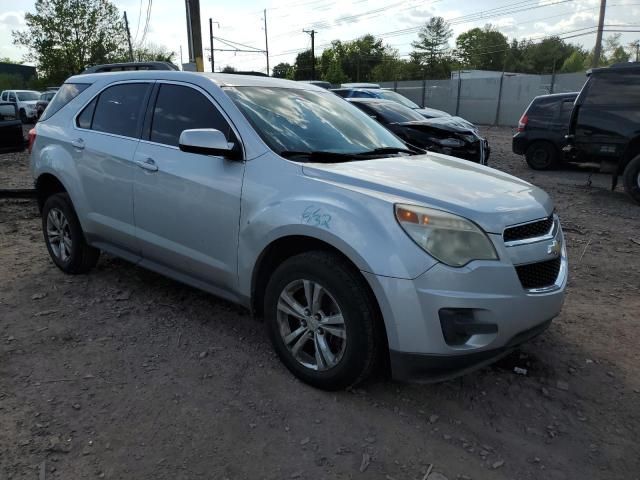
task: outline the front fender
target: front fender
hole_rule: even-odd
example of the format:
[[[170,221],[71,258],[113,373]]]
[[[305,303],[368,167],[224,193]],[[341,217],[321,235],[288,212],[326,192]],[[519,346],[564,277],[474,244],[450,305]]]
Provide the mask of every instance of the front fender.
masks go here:
[[[400,278],[415,278],[431,267],[436,262],[418,247],[404,232],[395,220],[393,204],[386,199],[305,176],[300,166],[293,163],[271,158],[248,162],[245,177],[239,235],[238,269],[241,294],[249,296],[254,268],[263,251],[274,241],[289,236],[306,236],[325,242],[344,254],[362,271],[378,275]]]

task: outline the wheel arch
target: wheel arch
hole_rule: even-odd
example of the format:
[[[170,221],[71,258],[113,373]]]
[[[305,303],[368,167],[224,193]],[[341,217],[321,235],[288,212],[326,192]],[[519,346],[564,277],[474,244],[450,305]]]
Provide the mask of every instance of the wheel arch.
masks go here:
[[[640,155],[640,135],[638,135],[630,140],[627,145],[624,152],[619,168],[619,174],[623,173],[626,167],[636,156]]]
[[[36,179],[35,185],[38,207],[41,213],[45,202],[52,195],[59,193],[68,193],[67,189],[59,178],[50,173],[43,173]]]
[[[302,253],[312,251],[321,251],[330,252],[342,258],[353,270],[360,277],[369,297],[376,314],[376,320],[383,338],[379,339],[383,342],[383,350],[387,357],[389,352],[387,333],[381,307],[370,284],[352,259],[338,248],[323,240],[309,236],[296,234],[282,237],[274,240],[266,246],[257,258],[251,280],[251,293],[250,306],[252,314],[257,317],[262,317],[264,313],[263,308],[265,290],[271,274],[278,265],[287,259]],[[384,364],[388,364],[387,359]]]

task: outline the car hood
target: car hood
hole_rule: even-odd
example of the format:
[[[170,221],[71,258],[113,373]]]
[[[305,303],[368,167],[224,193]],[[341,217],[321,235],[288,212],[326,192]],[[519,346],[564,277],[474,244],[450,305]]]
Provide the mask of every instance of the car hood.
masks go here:
[[[525,181],[494,169],[444,155],[430,152],[426,155],[388,158],[328,164],[312,163],[303,164],[303,171],[306,176],[363,192],[394,202],[404,202],[444,210],[467,218],[477,223],[487,232],[500,234],[508,226],[546,217],[554,211],[552,201],[544,191]]]
[[[449,113],[439,110],[426,107],[424,108],[418,108],[413,111],[415,111],[426,118],[431,118],[448,117],[452,116]]]
[[[27,101],[19,101],[20,104],[27,105],[31,105],[35,106],[37,104],[38,100],[31,100]]]
[[[470,125],[462,123],[456,120],[455,117],[441,117],[437,118],[434,118],[417,121],[397,123],[398,125],[420,129],[421,128],[428,128],[426,129],[434,128],[452,133],[469,134],[475,133],[475,131]]]

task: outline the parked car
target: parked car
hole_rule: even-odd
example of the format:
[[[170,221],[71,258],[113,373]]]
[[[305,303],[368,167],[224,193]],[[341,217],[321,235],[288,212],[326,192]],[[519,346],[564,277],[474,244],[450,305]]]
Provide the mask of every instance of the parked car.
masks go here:
[[[326,81],[312,80],[300,80],[300,82],[311,84],[325,89],[329,89],[333,88],[331,83]]]
[[[288,369],[305,382],[321,388],[336,389],[356,384],[388,362],[395,377],[401,379],[445,379],[489,362],[543,331],[560,311],[567,279],[567,263],[563,235],[551,198],[537,187],[500,171],[436,153],[417,155],[383,126],[346,101],[315,86],[275,78],[169,71],[84,74],[68,79],[36,125],[31,160],[47,249],[55,265],[70,275],[90,271],[102,250],[249,308],[257,317],[264,319],[275,350]]]
[[[479,136],[475,129],[462,125],[452,117],[440,117],[427,120],[414,110],[393,101],[374,98],[350,98],[346,100],[351,103],[379,122],[408,144],[424,149],[487,165],[490,149],[487,140]]]
[[[375,83],[358,82],[354,82],[352,83],[343,83],[341,84],[341,88],[360,88],[375,89],[379,89],[381,88],[379,84]]]
[[[56,93],[56,90],[51,90],[41,94],[36,104],[36,113],[37,119],[39,119],[51,100],[52,100]]]
[[[414,110],[425,118],[430,119],[432,118],[447,117],[466,127],[471,127],[477,130],[476,126],[470,122],[460,117],[451,115],[444,111],[426,107],[421,107],[406,97],[396,92],[386,89],[360,88],[342,88],[338,89],[332,89],[333,92],[344,98],[376,98],[390,100],[398,103]]]
[[[574,103],[579,92],[573,92],[538,96],[534,98],[523,114],[519,121],[517,131],[512,140],[512,151],[518,155],[524,155],[527,162],[530,167],[537,170],[545,170],[555,167],[562,159],[562,150],[566,144],[566,136]]]
[[[0,153],[18,152],[25,150],[25,141],[23,131],[22,123],[19,118],[17,108],[14,103],[4,102],[0,102]]]
[[[640,62],[618,64],[605,68],[594,69],[588,72],[588,78],[576,101],[571,117],[567,139],[566,156],[569,161],[577,162],[598,163],[602,170],[613,173],[612,188],[617,185],[618,177],[622,175],[625,190],[636,202],[640,203]]]
[[[7,102],[15,104],[18,111],[20,120],[24,123],[36,120],[36,104],[40,96],[40,92],[28,90],[4,90],[0,95],[0,102]]]

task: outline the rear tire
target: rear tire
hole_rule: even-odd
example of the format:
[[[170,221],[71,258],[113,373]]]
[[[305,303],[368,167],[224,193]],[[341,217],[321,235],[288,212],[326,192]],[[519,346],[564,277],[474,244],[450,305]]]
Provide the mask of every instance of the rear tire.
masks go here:
[[[305,383],[324,390],[338,390],[357,384],[369,376],[378,358],[383,344],[375,302],[363,278],[347,261],[334,253],[319,251],[313,251],[297,255],[286,260],[274,271],[265,290],[264,311],[266,327],[273,346],[281,360],[292,373]]]
[[[525,156],[527,162],[530,167],[535,170],[546,170],[551,169],[557,166],[559,159],[559,153],[555,146],[548,142],[542,141],[535,141],[527,149]]]
[[[635,201],[640,204],[640,155],[637,155],[628,163],[624,171],[623,178],[624,188],[627,194]]]
[[[69,197],[67,193],[57,193],[47,198],[44,204],[42,212],[42,223],[45,242],[49,253],[54,263],[64,272],[68,274],[81,274],[90,271],[96,264],[99,258],[100,250],[90,246],[86,242],[81,226]]]

